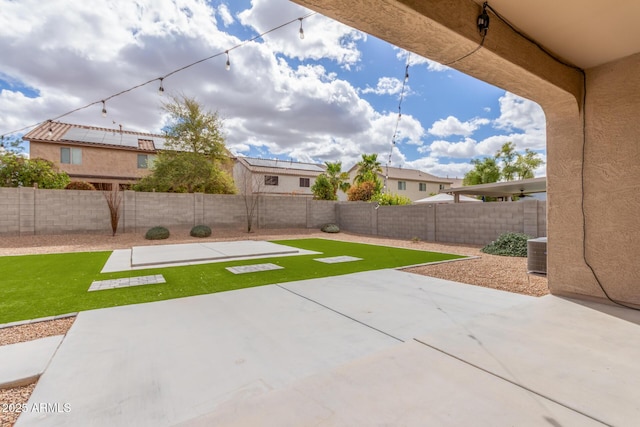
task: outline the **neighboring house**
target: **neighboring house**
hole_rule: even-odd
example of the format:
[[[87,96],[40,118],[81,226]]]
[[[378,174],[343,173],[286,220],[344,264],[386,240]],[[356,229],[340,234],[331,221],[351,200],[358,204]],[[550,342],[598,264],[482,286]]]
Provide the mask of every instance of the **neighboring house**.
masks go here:
[[[150,173],[149,168],[152,164],[158,149],[164,148],[165,138],[160,135],[114,129],[102,128],[56,122],[46,122],[25,135],[23,139],[30,142],[30,157],[50,160],[62,171],[66,172],[73,181],[86,181],[101,189],[111,189],[115,185],[125,188]]]
[[[317,176],[325,171],[324,165],[309,163],[305,163],[282,160],[265,159],[245,157],[237,157],[233,170],[233,175],[238,191],[243,194],[288,195],[313,197],[311,190]]]
[[[388,178],[386,181],[386,188],[390,193],[401,195],[407,197],[413,201],[421,199],[437,193],[441,190],[447,189],[451,187],[454,180],[450,179],[441,178],[419,170],[403,168],[389,167],[390,168],[383,167],[383,172],[378,174],[379,179],[384,184],[387,171],[388,171]],[[350,179],[352,183],[357,173],[357,165],[354,165],[349,171]]]

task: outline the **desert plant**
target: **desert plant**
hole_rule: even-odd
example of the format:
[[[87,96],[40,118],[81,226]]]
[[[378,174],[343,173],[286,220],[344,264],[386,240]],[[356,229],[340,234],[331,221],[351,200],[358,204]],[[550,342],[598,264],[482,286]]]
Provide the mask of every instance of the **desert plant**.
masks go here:
[[[531,236],[521,233],[510,232],[502,234],[494,241],[482,248],[481,251],[488,254],[505,256],[522,257],[527,257],[527,241],[532,238]]]
[[[167,239],[170,235],[170,233],[168,229],[159,225],[148,230],[145,235],[145,239],[152,240],[158,240]]]
[[[338,225],[331,223],[327,223],[329,224],[325,224],[321,227],[321,231],[329,233],[338,233],[340,230]]]
[[[66,188],[64,189],[73,190],[81,190],[94,191],[97,189],[92,184],[85,181],[72,181],[64,187]]]
[[[405,196],[396,194],[384,193],[379,193],[372,197],[371,201],[377,202],[381,205],[408,205],[412,203],[411,199]]]
[[[206,225],[196,225],[191,229],[190,234],[193,237],[197,237],[201,238],[208,237],[212,234],[212,231],[210,227]]]
[[[109,209],[110,215],[110,222],[112,229],[112,236],[115,236],[118,226],[120,215],[120,207],[122,200],[122,195],[119,189],[119,185],[115,185],[113,190],[107,190],[101,191],[107,203]]]

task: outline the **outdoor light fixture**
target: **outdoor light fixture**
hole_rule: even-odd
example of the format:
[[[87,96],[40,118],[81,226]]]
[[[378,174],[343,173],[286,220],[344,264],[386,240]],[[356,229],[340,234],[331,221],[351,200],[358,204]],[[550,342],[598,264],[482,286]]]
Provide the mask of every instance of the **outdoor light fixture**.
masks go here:
[[[101,110],[102,117],[106,117],[107,116],[107,112],[105,102],[104,100],[101,101],[103,106],[102,108],[102,112]]]
[[[302,26],[303,18],[297,18],[300,20],[300,24],[299,35],[300,39],[304,39],[305,35],[304,36],[304,31]]]
[[[163,86],[163,78],[160,78],[160,85],[158,91],[158,95],[162,97],[165,91],[165,90]]]
[[[225,51],[227,59],[226,58],[225,68],[228,72],[229,71],[231,66],[229,56],[229,50]]]
[[[483,4],[483,9],[481,14],[478,16],[477,23],[478,30],[483,37],[486,36],[488,30],[489,24],[489,17],[486,10],[488,5],[488,1]]]

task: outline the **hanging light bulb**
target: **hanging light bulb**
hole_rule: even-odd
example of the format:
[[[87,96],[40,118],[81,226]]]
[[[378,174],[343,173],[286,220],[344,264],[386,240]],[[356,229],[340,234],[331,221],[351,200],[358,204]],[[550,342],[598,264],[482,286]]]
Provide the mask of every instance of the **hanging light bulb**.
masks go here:
[[[107,116],[107,112],[105,102],[103,99],[102,103],[103,107],[102,108],[102,112],[101,110],[102,117],[106,117]]]
[[[302,26],[303,18],[297,18],[300,20],[300,24],[299,35],[300,39],[304,39],[305,35],[304,36],[304,31]]]
[[[163,78],[160,78],[160,85],[158,89],[158,95],[163,97],[165,90],[163,86]]]
[[[229,71],[231,67],[229,55],[229,50],[225,51],[226,55],[226,59],[225,68],[228,72]]]

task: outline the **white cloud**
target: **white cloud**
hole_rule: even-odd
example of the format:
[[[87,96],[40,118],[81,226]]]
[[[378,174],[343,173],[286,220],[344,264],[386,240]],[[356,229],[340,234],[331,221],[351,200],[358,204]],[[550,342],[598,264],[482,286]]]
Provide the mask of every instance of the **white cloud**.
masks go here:
[[[402,91],[403,85],[403,81],[396,78],[390,77],[380,77],[375,88],[368,87],[360,91],[364,94],[372,93],[378,95],[399,95]],[[405,84],[405,96],[410,90],[409,86]]]
[[[450,68],[437,62],[421,56],[411,52],[410,61],[410,68],[419,65],[426,65],[427,71],[440,72],[450,70]],[[397,51],[396,56],[398,59],[406,62],[408,51],[397,47],[394,48],[398,50]]]
[[[520,97],[506,91],[505,95],[499,98],[501,116],[494,121],[495,128],[509,130],[519,129],[528,132],[533,132],[544,131],[546,127],[546,122],[544,113],[542,109],[537,103]]]
[[[489,119],[481,118],[475,118],[466,122],[462,122],[457,118],[453,116],[448,116],[447,118],[436,121],[428,131],[430,134],[441,137],[445,137],[455,135],[469,136],[482,125],[485,125],[490,123]]]
[[[227,5],[225,4],[220,4],[217,10],[217,11],[221,18],[225,27],[227,27],[235,22],[235,21],[229,10]]]
[[[265,41],[273,51],[282,53],[286,56],[302,60],[327,58],[337,62],[348,69],[360,60],[361,54],[357,46],[357,41],[366,39],[366,34],[346,26],[338,22],[320,15],[314,15],[302,21],[305,36],[303,41],[299,37],[299,25],[294,24],[281,31],[274,32],[265,36]],[[241,12],[238,16],[243,25],[252,27],[256,32],[260,33],[280,25],[284,22],[302,17],[312,11],[285,0],[252,0],[252,8]]]

